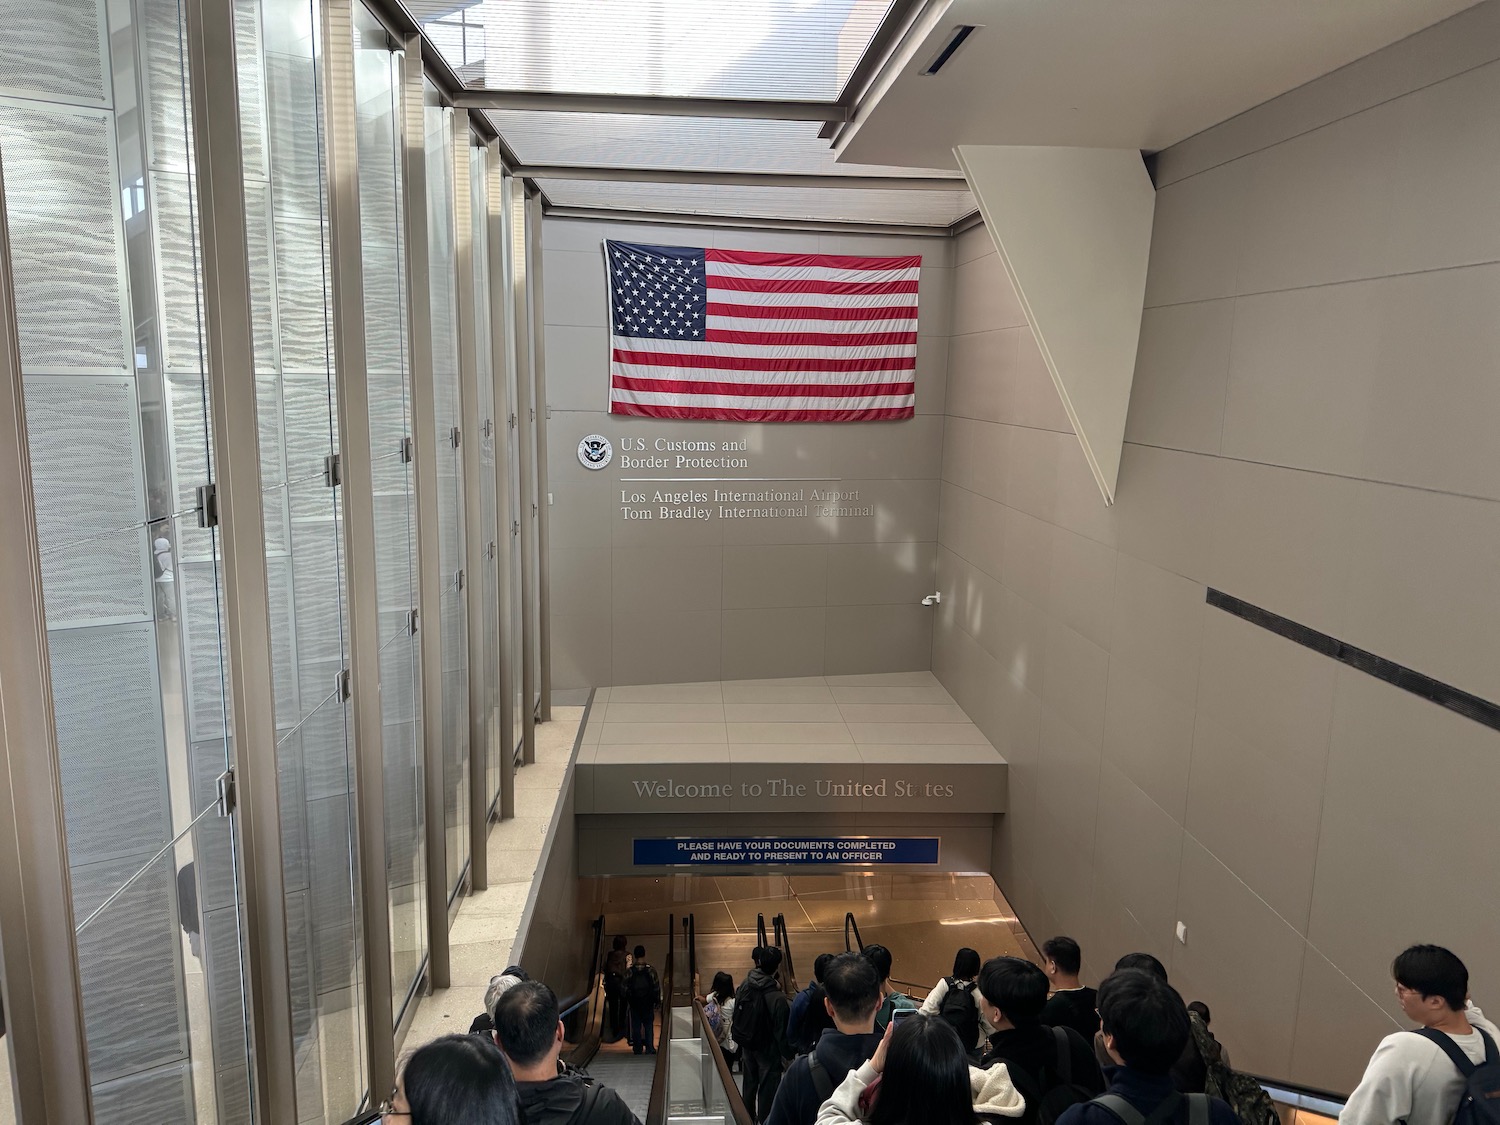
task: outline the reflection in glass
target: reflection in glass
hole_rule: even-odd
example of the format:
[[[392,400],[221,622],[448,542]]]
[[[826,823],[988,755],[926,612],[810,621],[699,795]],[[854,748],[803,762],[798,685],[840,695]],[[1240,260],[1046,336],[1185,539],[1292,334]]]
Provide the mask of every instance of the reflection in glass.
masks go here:
[[[400,120],[401,56],[393,52],[383,26],[362,6],[355,7],[354,81],[357,105],[360,206],[370,431],[372,451],[385,782],[385,821],[392,946],[393,1018],[397,1023],[417,984],[426,955],[424,809],[418,646],[410,615],[416,604],[415,518],[410,457],[411,403],[405,308]]]
[[[461,427],[455,250],[455,166],[451,109],[441,105],[435,87],[426,84],[425,126],[426,130],[428,222],[438,494],[439,564],[442,590],[441,603],[444,793],[448,891],[451,899],[462,880],[468,862],[469,758],[468,686],[464,505],[465,497],[460,447]]]
[[[216,782],[233,760],[225,705],[219,548],[216,530],[199,527],[196,490],[213,480],[202,336],[194,190],[181,11],[176,0],[149,0],[106,8],[99,0],[53,0],[17,9],[3,53],[9,96],[0,100],[0,152],[3,156],[65,825],[95,1115],[113,1123],[241,1122],[249,1119],[249,1077],[234,820],[217,815]]]
[[[238,62],[242,91],[252,89],[265,114],[242,108],[256,336],[256,365],[263,408],[258,415],[265,503],[277,736],[299,1122],[340,1122],[354,1114],[365,1095],[362,1000],[362,953],[355,893],[358,872],[354,825],[352,734],[340,681],[348,659],[339,490],[326,472],[338,446],[327,240],[327,190],[322,155],[321,53],[314,31],[322,20],[317,0],[242,0]]]
[[[521,757],[524,733],[523,624],[523,545],[520,525],[530,514],[521,503],[520,412],[517,336],[518,291],[524,284],[525,246],[522,189],[511,177],[504,178],[501,206],[505,298],[502,303],[506,319],[505,380],[508,420],[505,432],[506,454],[506,484],[511,525],[507,532],[510,557],[508,576],[509,622],[505,658],[510,670],[512,726],[508,734],[510,750],[518,763]]]

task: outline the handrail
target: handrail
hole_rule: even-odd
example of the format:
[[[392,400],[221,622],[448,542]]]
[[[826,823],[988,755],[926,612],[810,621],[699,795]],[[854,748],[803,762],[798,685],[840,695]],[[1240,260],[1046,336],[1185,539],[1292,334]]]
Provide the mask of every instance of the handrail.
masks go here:
[[[674,983],[676,916],[669,914],[667,951],[663,976],[661,980],[662,1004],[662,1019],[660,1036],[657,1041],[657,1051],[650,1096],[644,1125],[665,1125],[668,1107],[667,1073],[671,1039],[671,1017]]]
[[[758,913],[756,926],[757,932],[757,945],[763,948],[773,943],[768,939],[765,921],[764,913]]]
[[[693,1005],[698,1027],[709,1044],[715,1070],[724,1088],[735,1125],[757,1125],[745,1104],[741,1091],[735,1082],[718,1040],[705,1014],[703,1002],[694,996]]]
[[[570,996],[566,1002],[560,1003],[560,1018],[566,1019],[584,1007],[588,1007],[588,1015],[574,1045],[565,1050],[566,1061],[575,1066],[586,1067],[597,1052],[602,1035],[605,1010],[604,990],[599,986],[603,976],[605,915],[600,914],[591,924],[595,932],[594,950],[586,990],[581,996]]]
[[[793,962],[789,934],[784,914],[778,913],[773,920],[773,940],[781,950],[783,955],[779,974],[784,989],[788,995],[795,995],[797,991],[797,979]]]
[[[846,951],[850,952],[863,950],[864,944],[854,916],[852,912],[846,912],[844,924],[844,932]],[[852,929],[853,944],[850,939]]]
[[[888,979],[891,984],[898,986],[903,993],[913,999],[924,1000],[931,991],[931,986],[920,985],[915,982],[905,981],[892,977]]]
[[[688,960],[690,989],[696,994],[698,986],[699,976],[696,955],[696,942],[695,915],[691,913],[684,919],[684,925]]]

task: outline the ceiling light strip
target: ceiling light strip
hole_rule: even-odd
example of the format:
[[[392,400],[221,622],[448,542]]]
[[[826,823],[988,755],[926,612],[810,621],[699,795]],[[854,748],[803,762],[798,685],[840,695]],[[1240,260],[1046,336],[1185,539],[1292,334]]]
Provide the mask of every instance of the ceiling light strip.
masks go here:
[[[515,175],[533,179],[649,183],[680,183],[723,186],[945,191],[950,192],[967,190],[967,182],[962,176],[946,177],[910,177],[825,174],[715,171],[578,166],[532,166],[517,167]]]

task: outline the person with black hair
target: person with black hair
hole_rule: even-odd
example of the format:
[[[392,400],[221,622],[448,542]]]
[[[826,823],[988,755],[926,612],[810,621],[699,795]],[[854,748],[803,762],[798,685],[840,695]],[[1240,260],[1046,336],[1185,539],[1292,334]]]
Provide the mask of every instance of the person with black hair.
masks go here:
[[[914,1012],[889,1026],[871,1059],[850,1072],[817,1114],[816,1125],[973,1125],[1016,1121],[1024,1115],[1026,1105],[1002,1065],[985,1072],[968,1065],[968,1056],[955,1031],[944,1020]]]
[[[781,1081],[766,1125],[813,1125],[820,1109],[849,1072],[870,1058],[881,1041],[874,1029],[875,1014],[882,997],[874,968],[868,960],[853,952],[831,957],[823,969],[824,1011],[834,1029],[823,1032],[812,1051],[795,1059]]]
[[[981,958],[977,951],[964,946],[958,950],[955,956],[952,974],[939,980],[933,987],[919,1009],[923,1014],[941,1017],[953,1027],[971,1055],[977,1058],[978,1048],[994,1029],[985,1023],[979,1011],[977,999],[977,978],[981,965]]]
[[[791,1000],[790,1007],[787,1038],[795,1054],[804,1054],[812,1050],[824,1030],[834,1026],[834,1022],[828,1014],[823,1001],[826,995],[823,986],[823,973],[835,957],[830,953],[822,953],[815,959],[813,967],[813,980]]]
[[[732,1028],[735,988],[732,976],[728,972],[720,971],[715,974],[710,990],[704,998],[706,1016],[724,1055],[727,1064],[731,1069],[739,1062],[741,1051],[732,1036]]]
[[[1083,985],[1080,980],[1081,964],[1081,949],[1077,941],[1068,936],[1056,936],[1043,943],[1044,969],[1051,985],[1052,994],[1041,1014],[1041,1022],[1046,1025],[1070,1027],[1087,1040],[1091,1040],[1099,1028],[1096,990]]]
[[[522,1125],[518,1092],[509,1066],[495,1042],[476,1035],[452,1034],[431,1041],[414,1052],[405,1063],[390,1097],[379,1108],[383,1121],[393,1125]]]
[[[1205,1092],[1208,1076],[1208,1061],[1205,1057],[1205,1049],[1213,1055],[1215,1061],[1222,1061],[1222,1049],[1202,1021],[1190,1021],[1190,1035],[1177,1062],[1171,1067],[1171,1076],[1178,1091],[1185,1094]],[[1159,959],[1147,952],[1132,952],[1124,955],[1115,962],[1114,972],[1131,970],[1143,972],[1169,985],[1167,970]],[[1107,1072],[1117,1064],[1109,1053],[1102,1030],[1095,1033],[1093,1043],[1096,1058],[1101,1068]]]
[[[1400,1121],[1410,1125],[1448,1125],[1455,1116],[1466,1083],[1457,1064],[1456,1051],[1475,1065],[1500,1056],[1500,1026],[1487,1019],[1468,997],[1468,968],[1447,948],[1426,944],[1409,947],[1395,958],[1392,967],[1397,1002],[1418,1029],[1390,1034],[1380,1042],[1339,1118],[1340,1125],[1387,1125]]]
[[[578,1072],[560,1073],[558,1064],[565,1040],[557,997],[545,983],[527,980],[510,988],[499,999],[494,1010],[494,1039],[509,1062],[517,1086],[518,1096],[528,1125],[641,1125],[636,1117],[614,1090]]]
[[[1070,1108],[1057,1117],[1057,1125],[1141,1125],[1146,1119],[1161,1125],[1238,1125],[1239,1119],[1227,1103],[1201,1093],[1184,1095],[1176,1089],[1170,1072],[1191,1038],[1189,1015],[1179,994],[1160,976],[1138,968],[1116,971],[1101,984],[1098,994],[1102,1033],[1115,1067],[1111,1070],[1108,1091],[1104,1096]]]
[[[896,1010],[916,1009],[918,1005],[915,1000],[896,989],[890,981],[893,965],[892,953],[884,946],[877,943],[862,947],[861,955],[867,958],[875,969],[880,982],[883,999],[876,1015],[875,1030],[883,1034]]]
[[[979,1065],[988,1068],[1003,1062],[1027,1103],[1026,1125],[1047,1125],[1068,1107],[1086,1100],[1104,1091],[1104,1079],[1089,1043],[1070,1028],[1045,1027],[1039,1019],[1047,1000],[1048,982],[1043,970],[1029,961],[1015,957],[997,957],[985,963],[979,974],[980,1010],[994,1030]]]
[[[765,1122],[769,1117],[782,1076],[784,1061],[793,1057],[787,1038],[789,1002],[776,977],[783,957],[780,948],[769,946],[759,949],[759,959],[736,992],[732,1022],[732,1035],[742,1052],[742,1094],[745,1105],[755,1120]]]
[[[623,982],[629,967],[628,941],[624,935],[616,935],[612,940],[611,948],[604,960],[603,975],[605,1006],[602,1037],[605,1042],[615,1042],[626,1035],[623,999]]]
[[[658,973],[646,960],[646,951],[644,945],[637,945],[634,950],[631,964],[625,975],[622,990],[627,1019],[627,1038],[633,1054],[654,1054],[655,1012],[662,999],[661,983]]]

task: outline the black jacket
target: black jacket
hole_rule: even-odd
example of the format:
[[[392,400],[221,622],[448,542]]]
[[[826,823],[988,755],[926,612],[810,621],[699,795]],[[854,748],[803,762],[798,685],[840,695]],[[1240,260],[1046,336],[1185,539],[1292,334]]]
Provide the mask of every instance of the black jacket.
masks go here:
[[[824,1100],[817,1092],[810,1070],[809,1055],[797,1057],[786,1072],[779,1087],[766,1125],[813,1125]],[[830,1029],[823,1032],[814,1050],[834,1089],[838,1087],[848,1073],[872,1057],[881,1040],[880,1034],[852,1035]]]
[[[1004,1061],[1013,1074],[1018,1069],[1044,1090],[1050,1089],[1060,1081],[1057,1075],[1057,1044],[1052,1027],[1037,1025],[998,1031],[991,1035],[981,1063],[986,1067],[997,1061]],[[1096,1095],[1105,1092],[1105,1083],[1091,1044],[1068,1028],[1069,1054],[1072,1070],[1072,1082]],[[1016,1081],[1019,1087],[1024,1082],[1024,1078]]]
[[[1144,1116],[1149,1116],[1165,1099],[1177,1092],[1170,1076],[1148,1075],[1129,1067],[1118,1067],[1111,1072],[1108,1092],[1122,1097]],[[1090,1103],[1070,1107],[1058,1117],[1056,1125],[1120,1125],[1120,1118],[1107,1108]],[[1211,1098],[1209,1109],[1210,1125],[1239,1125],[1239,1118],[1227,1103],[1217,1098]],[[1185,1102],[1178,1110],[1175,1120],[1180,1123],[1189,1120]]]
[[[520,1103],[524,1111],[526,1125],[640,1125],[639,1120],[613,1089],[578,1075],[566,1075],[544,1082],[517,1082]]]
[[[769,1020],[773,1035],[774,1050],[778,1058],[791,1058],[794,1053],[788,1041],[789,999],[774,977],[755,967],[747,976],[741,988],[749,987],[762,991],[765,998]],[[772,1045],[764,1045],[753,1049],[758,1056],[769,1057]],[[741,1002],[737,996],[736,1007]]]
[[[1097,1010],[1097,991],[1088,987],[1058,991],[1049,999],[1040,1016],[1040,1022],[1046,1025],[1069,1027],[1078,1032],[1086,1041],[1092,1041],[1094,1035],[1099,1029],[1100,1022]]]

